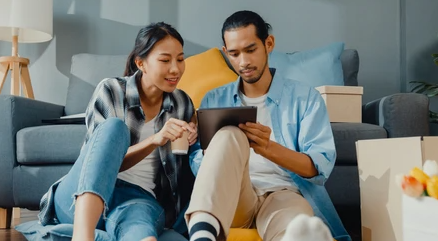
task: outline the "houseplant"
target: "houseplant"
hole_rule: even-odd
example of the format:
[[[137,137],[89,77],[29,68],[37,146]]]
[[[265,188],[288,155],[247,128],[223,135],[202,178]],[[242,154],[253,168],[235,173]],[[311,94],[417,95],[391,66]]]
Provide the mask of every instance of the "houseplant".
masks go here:
[[[435,84],[423,81],[412,81],[409,83],[414,84],[414,86],[411,91],[417,93],[425,94],[426,95],[430,98],[437,96],[438,96],[438,84]],[[438,113],[433,111],[429,110],[429,114],[430,122],[433,123],[438,123]],[[438,54],[432,54],[433,59],[434,63],[438,66]]]

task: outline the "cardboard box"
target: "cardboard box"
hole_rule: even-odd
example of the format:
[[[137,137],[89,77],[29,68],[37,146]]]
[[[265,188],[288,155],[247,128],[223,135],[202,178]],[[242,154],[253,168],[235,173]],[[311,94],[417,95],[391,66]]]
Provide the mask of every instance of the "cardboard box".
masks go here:
[[[410,170],[415,167],[422,167],[425,160],[438,160],[438,137],[411,137],[407,138],[394,138],[370,140],[363,140],[356,142],[356,146],[358,162],[361,203],[362,237],[363,241],[403,241],[402,214],[402,193],[401,188],[396,185],[395,181],[397,174],[409,174]]]
[[[403,241],[434,241],[438,240],[438,230],[436,225],[438,218],[438,200],[434,198],[430,197],[413,198],[405,195],[403,195],[402,214],[403,212]]]
[[[357,86],[321,86],[316,88],[321,94],[326,104],[330,120],[330,122],[347,122],[362,123],[362,103],[363,87]]]

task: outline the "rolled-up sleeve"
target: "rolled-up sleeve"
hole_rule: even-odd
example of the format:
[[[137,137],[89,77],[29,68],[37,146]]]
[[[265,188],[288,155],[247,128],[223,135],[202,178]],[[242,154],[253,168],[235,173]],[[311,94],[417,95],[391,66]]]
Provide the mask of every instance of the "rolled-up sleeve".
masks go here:
[[[310,92],[307,108],[301,121],[298,142],[299,147],[301,152],[309,156],[318,172],[317,176],[310,178],[303,178],[318,185],[323,185],[330,175],[334,167],[336,156],[336,152],[333,135],[325,103],[320,94],[316,90]]]

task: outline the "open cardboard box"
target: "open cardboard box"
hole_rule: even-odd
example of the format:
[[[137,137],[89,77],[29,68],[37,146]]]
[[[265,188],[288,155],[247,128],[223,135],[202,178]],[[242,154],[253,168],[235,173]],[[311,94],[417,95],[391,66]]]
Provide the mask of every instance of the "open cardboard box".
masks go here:
[[[438,230],[437,226],[438,214],[438,199],[431,197],[426,197],[414,198],[404,195],[403,196],[403,203],[402,207],[403,221],[403,235],[404,241],[434,241],[438,240]]]
[[[316,88],[320,93],[325,101],[329,116],[330,122],[345,122],[362,123],[362,103],[363,87],[359,86],[321,86]]]
[[[406,213],[408,216],[404,219],[403,214],[403,210],[415,210],[416,206],[410,206],[418,200],[412,200],[402,209],[403,197],[401,189],[395,182],[397,174],[408,174],[412,168],[417,167],[421,168],[425,160],[438,160],[438,137],[409,137],[407,138],[395,138],[368,140],[361,140],[356,142],[356,147],[358,163],[361,203],[362,241],[403,241],[403,222],[408,220],[421,221],[420,214],[418,218],[411,212]],[[424,208],[424,210],[432,209],[437,214],[433,222],[429,222],[430,228],[426,229],[437,229],[438,213],[438,204],[433,206]],[[418,235],[415,240],[421,240]],[[405,239],[405,241],[410,241],[413,239]],[[434,240],[438,240],[437,236]]]

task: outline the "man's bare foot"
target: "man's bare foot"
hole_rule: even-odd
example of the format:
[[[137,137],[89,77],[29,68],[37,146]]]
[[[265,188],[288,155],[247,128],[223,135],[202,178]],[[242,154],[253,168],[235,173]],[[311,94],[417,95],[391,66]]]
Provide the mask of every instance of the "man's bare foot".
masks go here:
[[[320,218],[316,217],[311,217],[304,214],[300,214],[290,222],[282,239],[282,241],[332,241],[333,239],[329,229],[323,222]]]
[[[155,237],[151,236],[149,237],[147,237],[141,240],[142,241],[157,241],[157,239]]]

